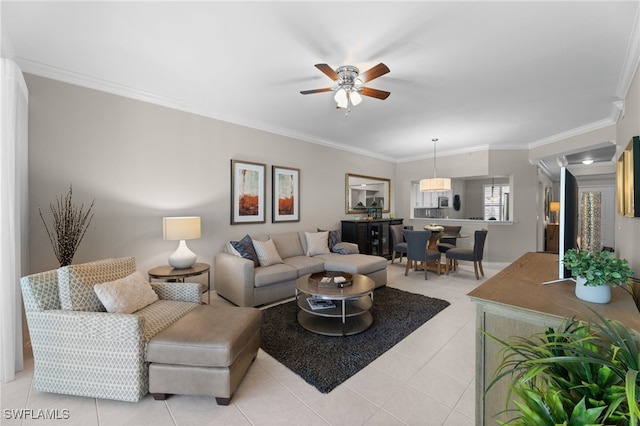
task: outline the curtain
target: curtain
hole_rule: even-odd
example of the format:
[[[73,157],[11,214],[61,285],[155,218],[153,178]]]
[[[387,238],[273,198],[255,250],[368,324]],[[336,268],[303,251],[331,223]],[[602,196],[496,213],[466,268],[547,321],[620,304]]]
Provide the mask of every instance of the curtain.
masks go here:
[[[0,119],[0,302],[0,331],[1,379],[3,383],[11,381],[15,378],[15,373],[23,369],[22,302],[19,279],[27,271],[28,261],[28,242],[27,238],[28,220],[28,148],[27,136],[28,92],[25,81],[19,68],[14,61],[2,57],[0,89],[1,104]]]

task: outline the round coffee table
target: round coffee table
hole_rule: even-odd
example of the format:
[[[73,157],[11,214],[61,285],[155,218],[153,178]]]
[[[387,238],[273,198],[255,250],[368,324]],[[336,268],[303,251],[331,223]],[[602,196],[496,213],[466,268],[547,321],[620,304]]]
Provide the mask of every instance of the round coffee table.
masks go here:
[[[353,278],[352,285],[343,288],[329,287],[320,287],[316,281],[310,279],[310,274],[301,277],[296,280],[296,298],[298,309],[297,318],[300,325],[311,332],[331,336],[343,336],[357,334],[369,328],[373,322],[371,311],[373,303],[373,291],[376,283],[370,278],[360,274],[350,274]],[[316,309],[312,308],[308,299],[330,305]]]

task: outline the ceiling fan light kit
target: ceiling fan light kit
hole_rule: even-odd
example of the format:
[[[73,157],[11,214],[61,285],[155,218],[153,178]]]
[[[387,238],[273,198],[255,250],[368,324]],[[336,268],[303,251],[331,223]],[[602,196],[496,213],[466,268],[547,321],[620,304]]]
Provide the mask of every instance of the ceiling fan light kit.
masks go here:
[[[315,64],[316,67],[331,79],[337,83],[335,87],[301,91],[302,95],[335,91],[334,99],[338,108],[346,108],[346,116],[348,116],[352,106],[359,105],[362,101],[362,95],[384,100],[389,96],[390,92],[364,87],[365,83],[390,72],[389,68],[385,64],[381,63],[361,74],[357,67],[350,65],[342,66],[334,70],[328,64]]]

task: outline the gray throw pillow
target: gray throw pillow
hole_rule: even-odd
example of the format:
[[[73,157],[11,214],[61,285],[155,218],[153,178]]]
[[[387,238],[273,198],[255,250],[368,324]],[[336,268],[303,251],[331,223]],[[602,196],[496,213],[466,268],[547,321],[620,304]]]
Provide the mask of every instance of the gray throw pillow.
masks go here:
[[[341,242],[341,231],[342,230],[338,229],[337,230],[329,231],[328,243],[329,249],[330,251],[334,252],[334,246],[339,243]],[[324,230],[317,228],[318,232],[326,232],[326,230]]]
[[[352,254],[358,254],[359,252],[358,245],[353,243],[343,242],[341,242],[334,245],[333,252],[338,253],[343,255]]]
[[[235,248],[242,257],[253,261],[255,267],[261,266],[260,264],[258,256],[253,245],[253,242],[250,236],[248,234],[239,241],[231,241],[231,245]]]

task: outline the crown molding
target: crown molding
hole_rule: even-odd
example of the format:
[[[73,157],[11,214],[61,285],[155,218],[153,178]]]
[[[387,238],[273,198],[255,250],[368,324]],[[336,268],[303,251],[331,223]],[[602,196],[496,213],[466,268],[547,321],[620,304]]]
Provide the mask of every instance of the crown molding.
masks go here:
[[[441,157],[462,154],[467,154],[473,152],[485,151],[491,149],[490,145],[484,144],[486,145],[479,145],[472,148],[457,149],[445,150],[438,150],[437,157]],[[403,163],[415,161],[419,161],[433,158],[435,156],[432,154],[423,154],[425,155],[417,156],[405,157],[395,160],[396,163]]]
[[[611,120],[612,120],[616,123],[622,118],[624,117],[625,109],[625,101],[621,100],[620,100],[613,102],[610,116]]]
[[[616,124],[611,118],[606,118],[601,120],[576,128],[554,135],[529,143],[528,148],[530,149],[561,141],[568,138],[581,135],[586,133],[604,128]]]
[[[20,58],[15,58],[23,72],[51,79],[136,100],[149,103],[222,121],[308,142],[336,149],[391,162],[396,162],[395,158],[388,157],[383,155],[330,141],[316,138],[303,134],[296,133],[286,129],[267,125],[263,123],[250,122],[238,118],[225,115],[207,108],[179,101],[108,81],[82,74]]]
[[[622,99],[626,99],[635,75],[638,71],[640,63],[640,5],[636,11],[636,15],[632,29],[628,47],[623,66],[616,91],[617,98]]]

